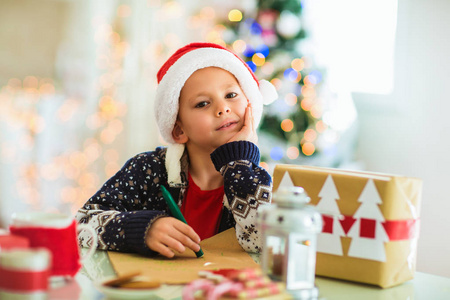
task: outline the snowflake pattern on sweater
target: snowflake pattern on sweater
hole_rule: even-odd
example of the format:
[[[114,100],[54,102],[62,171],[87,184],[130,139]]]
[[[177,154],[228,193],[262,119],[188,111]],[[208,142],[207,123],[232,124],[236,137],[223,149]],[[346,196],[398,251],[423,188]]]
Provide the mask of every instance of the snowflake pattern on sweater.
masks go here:
[[[165,185],[173,195],[178,195],[178,207],[182,204],[188,185],[187,177],[188,159],[186,152],[182,157],[181,162],[182,170],[181,174],[182,185],[169,187],[167,183],[167,173],[165,165],[166,148],[160,147],[155,150],[139,154],[128,160],[122,168],[112,177],[77,211],[76,218],[78,222],[91,225],[98,235],[98,249],[128,252],[135,252],[145,255],[157,254],[145,245],[145,236],[154,221],[162,217],[170,216],[169,210],[162,196],[160,185]],[[245,141],[239,141],[225,144],[218,148],[211,154],[211,158],[216,168],[224,178],[224,206],[220,221],[219,232],[234,227],[236,231],[236,237],[243,249],[249,252],[261,252],[261,243],[256,225],[256,218],[259,205],[271,203],[271,178],[267,171],[259,166],[259,149],[255,144]],[[79,235],[79,242],[81,246],[87,247],[92,241],[82,231]]]

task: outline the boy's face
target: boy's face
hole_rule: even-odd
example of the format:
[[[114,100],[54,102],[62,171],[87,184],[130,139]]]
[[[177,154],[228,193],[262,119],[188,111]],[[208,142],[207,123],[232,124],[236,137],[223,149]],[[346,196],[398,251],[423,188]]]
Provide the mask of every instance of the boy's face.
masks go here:
[[[211,152],[231,139],[234,135],[240,131],[244,124],[245,110],[248,104],[248,101],[235,77],[230,73],[220,68],[212,67],[202,69],[198,70],[189,77],[181,91],[180,95],[178,119],[174,131],[175,136],[177,131],[176,127],[179,127],[178,133],[181,133],[182,139],[178,140],[174,137],[178,142],[186,143],[188,149]]]

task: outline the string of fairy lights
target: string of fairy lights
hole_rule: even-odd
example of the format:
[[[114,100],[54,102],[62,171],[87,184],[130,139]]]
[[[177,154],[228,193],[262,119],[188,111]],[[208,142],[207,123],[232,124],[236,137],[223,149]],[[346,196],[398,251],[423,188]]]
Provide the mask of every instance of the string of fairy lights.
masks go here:
[[[20,151],[31,151],[35,143],[35,137],[45,129],[45,119],[37,112],[36,103],[40,101],[43,95],[49,95],[55,93],[55,87],[53,81],[48,78],[37,78],[33,76],[26,76],[23,81],[16,78],[10,79],[6,85],[0,89],[0,116],[1,124],[7,120],[6,128],[2,125],[2,138],[0,148],[1,161],[5,164],[23,161],[20,155]],[[37,178],[37,167],[31,162],[20,163],[19,172],[23,175],[16,182],[16,191],[22,197],[31,205],[37,205],[39,201],[39,192],[35,189]],[[4,138],[7,134],[12,138],[8,140]]]
[[[127,111],[127,105],[118,98],[117,88],[122,80],[123,61],[128,49],[127,41],[122,40],[118,32],[102,18],[96,18],[93,22],[96,29],[95,38],[97,51],[96,64],[98,72],[95,87],[98,91],[98,104],[91,114],[84,115],[88,100],[61,94],[53,79],[28,76],[23,79],[13,78],[0,89],[0,124],[7,129],[2,136],[0,143],[0,161],[6,165],[15,166],[17,180],[14,187],[14,196],[18,196],[32,209],[41,209],[44,195],[43,188],[44,182],[50,183],[54,187],[52,193],[60,202],[68,204],[74,213],[98,188],[104,178],[111,176],[119,169],[119,153],[114,144],[122,132],[124,127],[123,120]],[[80,132],[67,132],[66,134],[74,137],[74,142],[56,153],[48,162],[36,159],[36,152],[42,152],[41,148],[64,142],[55,140],[60,136],[54,136],[51,145],[41,145],[38,138],[55,125],[63,129],[71,128],[80,123],[81,127],[75,128]],[[46,118],[42,115],[41,106],[50,102],[57,108],[54,113]],[[88,131],[84,140],[77,141],[83,130]],[[124,10],[118,10],[119,15]]]

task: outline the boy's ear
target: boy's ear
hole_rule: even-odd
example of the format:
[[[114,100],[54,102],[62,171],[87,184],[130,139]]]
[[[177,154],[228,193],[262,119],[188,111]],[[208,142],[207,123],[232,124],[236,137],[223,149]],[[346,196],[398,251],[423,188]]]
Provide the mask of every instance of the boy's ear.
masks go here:
[[[187,137],[179,123],[177,120],[172,131],[172,136],[176,143],[183,144],[187,142],[188,141],[188,137]]]

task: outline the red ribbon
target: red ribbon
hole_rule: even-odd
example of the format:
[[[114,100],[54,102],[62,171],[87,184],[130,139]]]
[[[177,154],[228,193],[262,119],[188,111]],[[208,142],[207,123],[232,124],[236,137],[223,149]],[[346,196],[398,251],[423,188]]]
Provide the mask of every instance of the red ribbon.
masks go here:
[[[370,219],[361,218],[360,221],[360,237],[369,238],[375,238],[376,222],[376,220]]]
[[[383,225],[389,237],[390,241],[405,240],[414,238],[418,237],[419,231],[419,219],[410,219],[408,220],[390,220],[383,223]]]
[[[22,270],[17,270],[7,269],[0,267],[0,288],[7,290],[21,292],[27,292],[46,291],[48,288],[48,279],[50,274],[49,270],[38,271]]]
[[[324,215],[322,215],[323,223],[323,227],[322,232],[327,233],[333,233],[333,220],[334,218],[330,216]]]
[[[381,223],[383,226],[388,236],[390,241],[408,240],[414,238],[418,237],[418,219],[410,219],[406,220],[388,220]],[[360,236],[367,238],[375,238],[375,232],[376,220],[371,219],[361,218],[360,221]],[[340,220],[340,222],[346,235],[355,222],[357,220],[351,216],[344,216],[344,219]],[[322,215],[324,223],[323,227],[322,232],[327,233],[333,233],[333,217],[325,215]]]

